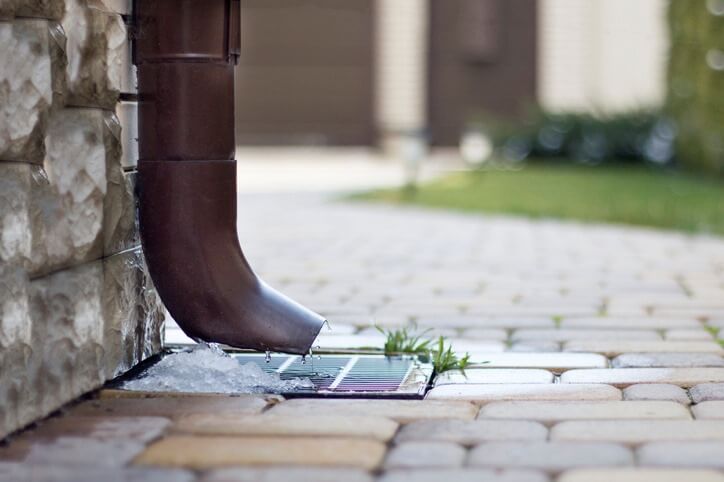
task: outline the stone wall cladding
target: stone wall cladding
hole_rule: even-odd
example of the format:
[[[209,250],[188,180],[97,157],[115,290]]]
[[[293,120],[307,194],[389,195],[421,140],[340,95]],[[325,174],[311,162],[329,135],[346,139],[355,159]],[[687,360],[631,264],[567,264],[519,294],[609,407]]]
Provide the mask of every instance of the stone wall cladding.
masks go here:
[[[140,247],[134,191],[137,151],[136,104],[118,101],[121,93],[136,91],[126,26],[121,15],[131,13],[129,0],[0,0],[0,438],[55,410],[63,404],[95,388],[161,350],[163,311],[146,269]]]

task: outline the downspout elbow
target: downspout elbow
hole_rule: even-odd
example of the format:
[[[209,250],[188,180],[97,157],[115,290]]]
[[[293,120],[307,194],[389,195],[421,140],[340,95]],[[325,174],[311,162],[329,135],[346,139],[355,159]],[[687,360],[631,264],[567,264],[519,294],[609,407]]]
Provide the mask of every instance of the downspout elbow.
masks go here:
[[[239,1],[229,0],[139,0],[136,5],[138,31],[134,54],[138,71],[139,93],[139,217],[143,249],[152,279],[167,309],[182,329],[194,339],[227,344],[234,347],[304,354],[308,351],[325,321],[322,317],[275,291],[258,278],[243,255],[236,232],[236,163],[234,159],[234,65],[237,55]]]

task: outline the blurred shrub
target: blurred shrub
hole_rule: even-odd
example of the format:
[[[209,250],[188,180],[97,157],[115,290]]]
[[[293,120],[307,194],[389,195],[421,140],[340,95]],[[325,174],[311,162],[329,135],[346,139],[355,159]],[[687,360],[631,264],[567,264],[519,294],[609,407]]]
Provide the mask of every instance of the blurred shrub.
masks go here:
[[[676,122],[678,133],[676,148],[680,163],[686,166],[724,175],[724,0],[672,0],[669,5],[669,21],[671,44],[668,77],[668,94],[666,110]]]
[[[514,162],[530,158],[541,159],[550,158],[565,159],[587,164],[599,164],[605,162],[627,162],[638,163],[647,162],[662,165],[673,163],[676,129],[672,121],[653,111],[639,111],[605,116],[577,113],[549,113],[537,111],[526,124],[513,127],[498,127],[489,132],[493,139],[498,155],[506,160]]]

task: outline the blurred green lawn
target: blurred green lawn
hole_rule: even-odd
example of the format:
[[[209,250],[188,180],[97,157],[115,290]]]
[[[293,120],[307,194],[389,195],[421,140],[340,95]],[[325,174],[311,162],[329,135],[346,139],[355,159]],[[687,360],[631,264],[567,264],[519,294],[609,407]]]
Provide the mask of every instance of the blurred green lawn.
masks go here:
[[[403,189],[380,190],[352,196],[356,199],[401,203],[471,212],[508,214],[540,218],[559,218],[598,222],[621,223],[696,232],[724,234],[724,183],[721,179],[698,177],[676,172],[669,172],[637,166],[609,165],[592,167],[584,166],[532,163],[517,171],[489,170],[458,173],[422,185],[415,190]]]

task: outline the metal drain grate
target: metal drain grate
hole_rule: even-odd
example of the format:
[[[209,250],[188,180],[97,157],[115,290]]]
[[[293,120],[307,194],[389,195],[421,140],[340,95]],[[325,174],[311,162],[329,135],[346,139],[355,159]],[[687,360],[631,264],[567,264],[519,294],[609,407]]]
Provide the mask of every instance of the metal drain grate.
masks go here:
[[[268,364],[262,354],[230,353],[241,363],[253,362],[257,364],[265,371],[271,373],[278,372],[282,379],[301,377],[309,378],[317,389],[284,394],[290,396],[310,396],[372,398],[386,397],[393,398],[419,398],[423,396],[432,372],[431,366],[421,363],[413,357],[388,357],[372,355],[327,355],[307,358],[304,364],[300,356],[276,355]]]

